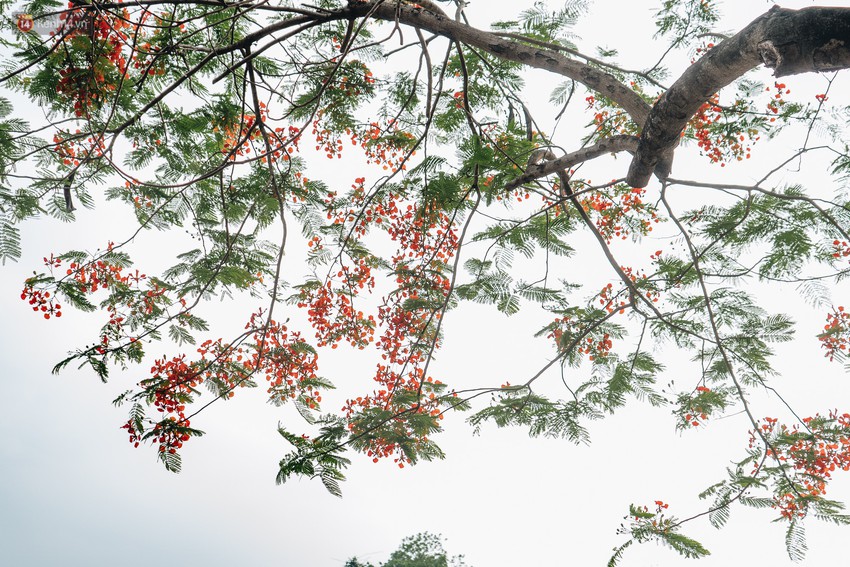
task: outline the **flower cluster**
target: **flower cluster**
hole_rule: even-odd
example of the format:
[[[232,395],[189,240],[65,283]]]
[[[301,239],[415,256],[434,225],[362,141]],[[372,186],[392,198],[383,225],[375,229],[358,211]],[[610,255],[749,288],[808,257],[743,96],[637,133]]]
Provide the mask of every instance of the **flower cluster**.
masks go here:
[[[396,121],[390,120],[384,128],[377,122],[371,122],[365,130],[359,134],[347,129],[352,145],[359,145],[366,155],[366,163],[380,165],[382,169],[391,171],[406,170],[405,162],[408,155],[413,156],[416,152],[411,148],[415,138],[412,133],[402,130]]]
[[[730,129],[727,124],[720,122],[724,115],[724,110],[719,104],[719,95],[715,94],[702,105],[690,120],[682,136],[688,136],[696,139],[701,155],[707,156],[711,163],[718,163],[723,167],[732,160],[740,161],[751,158],[751,145],[760,140],[759,131],[754,128]]]
[[[833,250],[832,257],[837,259],[850,256],[850,246],[847,241],[834,240],[832,244]]]
[[[713,401],[712,390],[705,386],[698,386],[695,390],[695,395],[684,395],[679,397],[679,408],[675,413],[679,416],[679,422],[677,428],[682,429],[691,427],[694,428],[704,426],[714,407]]]
[[[459,242],[453,220],[438,208],[403,202],[398,194],[390,193],[378,198],[367,198],[363,189],[365,178],[357,178],[352,186],[352,199],[344,203],[334,202],[334,193],[326,199],[329,220],[360,238],[373,228],[382,230],[399,247],[390,259],[396,288],[379,306],[376,315],[366,314],[353,306],[362,291],[370,292],[374,289],[375,279],[372,271],[377,265],[370,255],[355,256],[343,255],[337,258],[338,268],[331,271],[326,281],[302,286],[297,304],[306,309],[320,345],[327,344],[333,347],[342,340],[362,349],[371,342],[380,351],[383,362],[378,365],[374,377],[377,387],[371,394],[349,399],[343,409],[349,422],[349,430],[364,441],[363,450],[375,459],[393,456],[400,466],[410,461],[407,451],[429,444],[425,430],[435,430],[447,399],[439,394],[446,387],[425,373],[431,343],[439,347],[438,325],[451,287],[447,264],[454,256]],[[427,416],[430,426],[411,425],[412,416]],[[321,237],[314,237],[309,246],[313,251],[323,246]],[[376,424],[371,421],[378,412],[384,417]]]
[[[642,188],[633,188],[619,184],[606,191],[592,191],[585,197],[581,198],[581,204],[584,209],[595,216],[595,223],[600,233],[610,245],[615,237],[624,240],[633,235],[645,235],[652,231],[652,225],[660,221],[655,207],[649,203],[645,202],[646,190]]]
[[[594,128],[595,135],[601,138],[606,138],[616,135],[635,135],[639,133],[639,129],[629,115],[611,100],[606,97],[597,94],[586,97],[587,109],[593,111],[593,116],[591,124]],[[642,96],[646,97],[636,83],[632,82],[630,87]]]
[[[767,105],[767,111],[775,115],[779,113],[783,106],[787,104],[783,96],[791,93],[790,89],[788,89],[784,83],[775,82],[774,85],[775,92],[772,96]],[[766,92],[771,93],[772,91],[771,87],[766,87]],[[775,121],[775,117],[771,117],[771,121]]]
[[[45,319],[49,319],[53,316],[58,317],[62,317],[61,306],[56,300],[49,290],[36,289],[33,284],[27,282],[21,294],[21,299],[28,302],[32,307],[33,311],[42,313]],[[44,261],[47,262],[47,257]]]
[[[779,463],[783,473],[778,476],[774,489],[773,505],[784,519],[804,518],[808,513],[810,506],[820,501],[826,493],[827,484],[835,471],[850,471],[850,414],[832,411],[826,416],[817,415],[801,419],[802,423],[790,427],[779,423],[776,418],[766,417],[760,427],[762,436],[768,440],[767,456]],[[750,447],[756,443],[756,432],[750,432]]]
[[[596,339],[593,337],[587,337],[584,344],[580,344],[577,349],[579,353],[586,354],[591,362],[599,359],[603,359],[608,356],[613,346],[613,344],[608,333],[604,333],[600,338]]]
[[[608,358],[613,347],[612,335],[604,329],[588,327],[578,314],[566,314],[555,319],[546,327],[549,331],[547,337],[554,340],[559,351],[564,351],[572,347],[581,355],[586,355],[591,362],[602,363]]]
[[[104,139],[102,135],[94,136],[90,136],[84,139],[80,136],[80,130],[76,130],[74,135],[62,132],[56,133],[53,137],[54,146],[53,151],[60,160],[62,165],[75,167],[80,165],[83,160],[99,157],[103,155],[105,149]]]
[[[850,317],[843,306],[839,306],[834,308],[832,313],[827,314],[827,322],[824,327],[824,332],[819,335],[819,339],[822,347],[826,350],[825,356],[831,361],[837,357],[841,359],[844,357],[850,342]]]
[[[130,22],[130,13],[125,9],[118,13],[98,10],[92,11],[74,2],[70,2],[67,10],[60,17],[64,20],[53,36],[64,47],[52,51],[50,56],[58,67],[59,80],[56,87],[57,93],[71,104],[76,117],[85,117],[103,104],[106,94],[117,89],[119,83],[127,74],[127,63],[124,53],[124,46],[132,43],[128,34],[134,26]],[[77,41],[81,35],[94,44],[85,48],[87,42]],[[91,55],[84,56],[83,51]]]
[[[322,397],[318,387],[326,384],[315,375],[318,368],[316,352],[295,332],[289,331],[286,326],[272,320],[265,320],[261,311],[252,314],[247,326],[251,340],[241,344],[226,343],[221,339],[204,341],[197,349],[198,359],[188,362],[186,355],[157,359],[150,370],[151,377],[139,381],[142,394],[163,417],[159,420],[131,419],[121,427],[128,430],[130,442],[137,446],[141,440],[152,439],[159,444],[159,452],[175,454],[192,435],[186,409],[198,396],[198,388],[204,383],[222,398],[233,398],[236,389],[253,386],[252,378],[262,376],[268,384],[267,392],[272,402],[279,405],[291,399],[298,399],[308,408],[317,409]]]
[[[640,270],[635,271],[633,268],[626,266],[622,266],[621,268],[626,276],[635,284],[635,288],[641,291],[646,298],[648,300],[654,303],[658,302],[660,298],[660,293],[654,282],[650,280],[648,276]]]
[[[259,101],[259,115],[252,113],[243,113],[233,119],[223,118],[217,123],[213,124],[212,133],[220,134],[222,140],[220,152],[231,161],[236,161],[237,157],[247,156],[255,151],[254,143],[263,140],[263,132],[259,124],[265,125],[267,121],[267,111],[265,103]],[[287,128],[266,126],[269,148],[264,145],[258,153],[260,161],[264,163],[270,159],[272,163],[280,159],[286,161],[290,159],[290,155],[298,149],[298,141],[300,137],[300,129],[291,126]]]
[[[625,312],[626,300],[622,298],[621,294],[613,294],[613,283],[607,283],[598,294],[598,302],[608,313],[612,313],[618,308],[621,314]]]
[[[359,263],[354,267],[343,266],[338,273],[340,277],[348,276],[344,282],[336,282],[330,279],[324,284],[305,285],[301,287],[297,306],[307,309],[308,318],[315,331],[318,346],[330,346],[335,349],[340,341],[344,341],[356,347],[363,348],[373,340],[375,323],[374,316],[365,314],[354,306],[354,299],[359,291],[353,291],[350,283],[355,282],[355,287],[361,289],[368,284],[370,288],[374,285],[369,266],[364,263]]]

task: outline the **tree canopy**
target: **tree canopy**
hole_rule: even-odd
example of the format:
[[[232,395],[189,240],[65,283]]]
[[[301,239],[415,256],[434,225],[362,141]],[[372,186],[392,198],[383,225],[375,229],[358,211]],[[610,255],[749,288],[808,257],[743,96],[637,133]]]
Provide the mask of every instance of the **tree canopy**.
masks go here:
[[[727,31],[718,0],[662,0],[654,15],[661,54],[635,69],[619,65],[615,49],[578,50],[588,0],[526,3],[511,20],[471,26],[487,3],[382,0],[121,2],[34,0],[22,14],[12,1],[2,0],[5,98],[0,99],[0,260],[21,258],[20,223],[48,215],[73,223],[93,209],[130,211],[137,224],[81,250],[45,250],[44,264],[24,282],[20,298],[51,325],[70,307],[102,319],[102,331],[81,341],[56,367],[87,365],[104,381],[117,375],[129,388],[114,401],[129,410],[123,428],[133,446],[150,445],[168,470],[180,471],[182,446],[202,434],[204,409],[256,388],[270,404],[295,407],[301,419],[281,419],[279,434],[293,446],[277,470],[278,484],[296,477],[317,478],[336,496],[354,453],[404,466],[445,457],[438,442],[446,412],[467,412],[472,428],[518,426],[535,435],[588,443],[591,424],[634,400],[673,412],[672,429],[691,436],[726,417],[740,416],[741,445],[729,451],[728,475],[703,491],[705,511],[682,518],[660,500],[630,505],[611,565],[634,543],[659,541],[686,557],[703,557],[709,550],[681,532],[683,524],[703,518],[720,528],[735,505],[768,509],[787,526],[786,546],[791,559],[803,558],[805,519],[850,523],[841,503],[826,496],[834,473],[850,470],[850,415],[826,397],[821,411],[803,415],[778,387],[781,344],[793,340],[818,342],[827,362],[844,363],[850,335],[850,315],[834,296],[850,270],[850,148],[839,71],[850,66],[850,7],[772,8],[740,30]],[[447,327],[466,302],[489,305],[508,316],[530,310],[539,316],[539,338],[552,346],[548,360],[529,360],[528,374],[506,381],[433,370]],[[822,328],[812,333],[759,295],[766,285],[791,289],[808,301]],[[336,349],[374,362],[372,375],[324,376],[320,357]],[[151,231],[168,232],[169,243],[150,267],[133,262]],[[215,332],[219,298],[245,309],[239,328]],[[680,356],[690,361],[671,388],[668,365]],[[342,406],[321,403],[336,386],[343,392]],[[781,414],[758,406],[761,393],[778,403]],[[812,167],[830,180],[805,184]],[[815,79],[819,89],[803,98],[796,95]]]
[[[379,567],[466,567],[467,564],[463,561],[463,556],[449,557],[444,549],[441,537],[427,532],[423,532],[404,538],[398,548],[390,556],[386,562],[381,563]],[[356,557],[350,559],[346,562],[345,567],[374,567],[372,563],[362,563]]]

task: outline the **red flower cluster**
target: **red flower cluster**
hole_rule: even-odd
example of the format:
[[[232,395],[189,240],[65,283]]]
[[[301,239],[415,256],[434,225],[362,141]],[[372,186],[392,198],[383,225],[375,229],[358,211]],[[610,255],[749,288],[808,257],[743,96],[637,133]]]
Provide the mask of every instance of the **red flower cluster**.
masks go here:
[[[550,327],[551,331],[546,337],[554,339],[558,350],[566,350],[572,342],[577,341],[575,346],[578,353],[586,355],[591,362],[604,359],[610,354],[613,344],[609,333],[597,331],[590,331],[580,322],[567,315],[554,319]],[[607,286],[602,291],[608,290]]]
[[[186,362],[186,355],[165,359],[157,359],[151,369],[151,377],[138,382],[148,398],[163,418],[156,422],[149,421],[152,434],[145,436],[138,423],[130,419],[122,428],[127,429],[132,443],[137,446],[142,439],[152,437],[159,445],[160,452],[176,453],[190,437],[188,430],[190,422],[185,413],[188,405],[194,401],[199,386],[204,383],[211,384],[220,397],[233,398],[236,389],[253,385],[252,378],[258,375],[264,376],[269,385],[267,390],[273,403],[280,404],[297,397],[310,408],[317,408],[321,400],[316,373],[318,367],[316,352],[295,332],[290,332],[287,327],[273,320],[264,321],[262,311],[253,314],[246,327],[251,333],[252,342],[243,346],[224,343],[221,339],[204,341],[197,349],[200,358],[193,362]]]
[[[705,424],[710,410],[702,405],[700,398],[701,394],[711,393],[710,389],[704,386],[697,386],[696,391],[697,395],[690,399],[691,403],[686,413],[682,415],[683,421],[682,426],[698,427]]]
[[[784,519],[805,518],[811,504],[824,496],[829,481],[836,470],[850,471],[850,414],[832,411],[826,416],[817,415],[802,419],[802,424],[791,427],[779,423],[776,418],[767,417],[761,427],[762,433],[772,441],[766,455],[781,463],[791,465],[786,471],[792,483],[792,489],[783,488],[774,495],[774,505]],[[756,435],[751,432],[750,446],[755,445]]]
[[[837,357],[843,358],[850,342],[850,316],[845,310],[843,306],[839,306],[831,313],[827,314],[827,322],[824,327],[824,331],[819,337],[822,346],[826,351],[825,356],[831,361]]]
[[[784,83],[775,82],[774,85],[776,92],[767,104],[767,111],[773,114],[778,114],[782,108],[786,103],[783,96],[791,92]],[[767,87],[765,92],[771,92],[771,88]],[[775,117],[771,117],[771,122],[775,121]]]
[[[354,300],[361,289],[371,290],[374,286],[374,278],[371,274],[371,267],[361,258],[353,267],[343,265],[337,274],[341,281],[328,280],[325,284],[312,287],[302,287],[298,307],[307,308],[308,318],[316,332],[317,346],[330,346],[335,349],[340,341],[344,341],[361,349],[374,340],[375,318],[371,315],[367,315],[361,310],[355,309]]]
[[[758,130],[752,128],[730,132],[725,128],[718,124],[723,117],[724,110],[719,105],[719,94],[714,94],[709,100],[702,105],[688,123],[687,129],[681,134],[684,136],[689,133],[696,139],[701,155],[707,156],[712,163],[720,163],[722,168],[731,160],[741,161],[751,157],[751,145],[759,140]]]
[[[21,299],[27,301],[32,307],[33,311],[38,312],[42,312],[45,319],[50,319],[51,316],[62,317],[61,306],[54,298],[49,291],[44,291],[36,289],[29,285],[26,285],[21,294]]]
[[[237,157],[247,156],[255,151],[264,164],[270,157],[272,163],[280,159],[288,161],[291,154],[298,150],[298,141],[300,137],[300,129],[291,126],[287,128],[266,126],[266,131],[270,147],[266,148],[260,123],[267,124],[267,112],[265,103],[259,101],[259,120],[255,113],[244,113],[235,119],[222,118],[220,122],[213,124],[212,132],[220,133],[223,139],[220,152],[230,161],[236,161]],[[256,150],[255,143],[260,143],[260,150]]]
[[[429,349],[423,346],[437,341],[436,327],[451,286],[447,265],[456,252],[458,240],[452,219],[436,208],[401,203],[397,195],[389,194],[380,199],[368,199],[363,189],[365,178],[357,178],[353,186],[354,198],[344,207],[336,211],[332,193],[328,197],[328,218],[336,225],[349,225],[353,235],[360,238],[371,228],[381,228],[399,247],[391,258],[397,289],[384,300],[375,317],[354,308],[354,302],[363,290],[370,291],[374,288],[373,261],[370,256],[338,258],[340,268],[324,282],[302,287],[298,305],[306,308],[320,345],[329,344],[333,347],[342,340],[362,349],[373,340],[385,363],[379,364],[374,379],[379,386],[371,394],[348,400],[343,409],[349,419],[351,432],[360,433],[357,416],[373,410],[387,411],[396,416],[389,421],[394,433],[418,443],[427,443],[427,439],[417,437],[406,421],[409,414],[426,414],[436,422],[443,416],[441,406],[447,402],[438,395],[444,386],[424,373]],[[392,456],[401,465],[408,462],[398,442],[377,436],[369,439],[366,451],[375,459]],[[322,246],[321,238],[313,237],[310,249],[317,250]],[[377,340],[372,339],[376,327],[383,329]]]
[[[82,159],[88,159],[102,156],[106,148],[103,139],[102,135],[95,138],[91,136],[84,140],[79,137],[80,129],[73,135],[61,132],[54,135],[53,140],[55,144],[53,150],[65,166],[79,166]]]
[[[91,110],[99,107],[104,101],[106,92],[116,90],[120,80],[127,76],[127,66],[122,47],[132,43],[128,34],[124,31],[134,27],[130,22],[130,13],[125,9],[119,15],[100,10],[95,12],[74,2],[70,2],[67,11],[60,16],[64,21],[55,35],[65,48],[53,50],[51,57],[59,60],[59,81],[56,88],[57,92],[71,102],[76,116],[81,117],[88,116]],[[83,58],[72,57],[82,43],[74,41],[78,36],[84,36],[94,44],[85,49],[93,57]]]
[[[832,244],[834,252],[832,253],[832,257],[835,258],[847,257],[850,256],[850,245],[845,241],[834,240]]]
[[[371,122],[366,130],[358,135],[350,130],[345,131],[350,135],[351,145],[359,145],[366,155],[366,163],[381,165],[382,169],[391,171],[406,170],[405,161],[409,152],[411,156],[415,155],[415,150],[407,150],[415,136],[409,132],[402,130],[394,120],[390,120],[386,127],[381,127],[378,122]]]
[[[608,333],[604,333],[601,339],[597,340],[591,337],[586,337],[586,343],[578,347],[578,353],[587,354],[590,361],[607,357],[613,345],[613,344]]]
[[[618,185],[609,191],[594,191],[580,201],[582,206],[588,212],[592,211],[596,213],[596,225],[600,233],[609,244],[617,237],[624,240],[635,233],[645,235],[652,231],[652,224],[660,222],[655,208],[644,201],[646,190],[641,188],[632,188]]]

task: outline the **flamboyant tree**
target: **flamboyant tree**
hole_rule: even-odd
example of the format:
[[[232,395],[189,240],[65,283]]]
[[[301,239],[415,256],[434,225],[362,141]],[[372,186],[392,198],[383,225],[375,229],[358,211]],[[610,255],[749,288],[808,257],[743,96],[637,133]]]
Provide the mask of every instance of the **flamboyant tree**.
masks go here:
[[[586,2],[519,7],[517,17],[479,30],[467,21],[487,3],[336,0],[262,2],[198,1],[117,2],[34,0],[23,14],[3,0],[3,84],[8,92],[0,107],[0,258],[16,259],[22,250],[16,224],[44,213],[73,222],[77,207],[93,207],[101,195],[132,210],[139,224],[124,234],[106,235],[95,252],[48,250],[40,272],[26,280],[20,297],[43,319],[59,318],[68,306],[102,317],[102,331],[55,366],[89,365],[102,380],[117,373],[134,386],[115,401],[130,408],[124,428],[132,445],[151,444],[168,470],[180,470],[180,448],[198,434],[204,408],[258,386],[274,405],[295,404],[305,423],[283,423],[279,432],[294,448],[280,463],[279,483],[296,475],[318,478],[337,495],[350,450],[403,466],[444,456],[435,441],[446,411],[470,410],[469,423],[526,426],[530,433],[584,442],[588,422],[614,412],[632,397],[673,410],[676,430],[706,429],[719,416],[742,413],[747,419],[727,477],[704,491],[706,512],[680,520],[661,502],[631,506],[612,565],[633,542],[660,541],[691,558],[708,552],[680,532],[683,523],[704,516],[720,527],[735,505],[772,509],[788,527],[786,545],[792,558],[803,557],[802,523],[808,516],[848,524],[850,519],[827,494],[832,475],[850,464],[850,407],[805,416],[766,416],[750,400],[760,390],[786,401],[769,381],[775,372],[771,343],[792,340],[795,322],[758,304],[750,282],[798,282],[825,321],[818,339],[828,360],[843,361],[850,336],[850,316],[829,294],[850,269],[850,204],[843,190],[850,167],[844,102],[826,87],[807,101],[791,98],[791,81],[850,67],[850,8],[771,9],[736,33],[726,33],[716,0],[664,0],[657,9],[657,40],[668,43],[662,57],[634,70],[616,65],[616,52],[581,53],[573,43]],[[512,384],[468,383],[430,371],[446,320],[465,301],[486,303],[509,315],[522,308],[539,310],[541,340],[551,342],[552,356]],[[323,393],[334,385],[319,369],[322,350],[342,348],[374,352],[374,374],[332,381],[351,393],[343,407],[321,407]],[[152,228],[192,236],[175,239],[168,267],[157,274],[134,264],[129,253],[133,240]],[[251,297],[257,306],[228,337],[208,331],[209,300],[237,293]],[[813,187],[782,183],[777,173],[807,154],[826,156],[835,186]],[[673,394],[656,385],[665,373],[659,347],[679,349],[698,362],[683,391]],[[560,81],[543,109],[531,104],[523,78],[529,69],[545,70]],[[722,182],[677,177],[676,158],[701,158],[708,173],[725,167]],[[283,261],[293,226],[304,235],[306,265]],[[759,151],[775,158],[754,182],[736,172]],[[167,340],[172,355],[148,358],[153,342]],[[696,191],[707,199],[682,207],[680,197]],[[767,84],[750,71],[763,67],[774,73]],[[797,150],[772,150],[785,135]],[[555,133],[560,120],[571,123],[569,136]],[[303,328],[288,321],[296,311],[308,322]],[[588,254],[601,262],[581,270]]]
[[[449,556],[445,550],[440,536],[425,532],[404,538],[397,549],[392,553],[386,562],[381,563],[379,567],[467,567],[462,555],[456,556]],[[355,556],[346,562],[345,567],[374,567],[373,563],[362,563]]]

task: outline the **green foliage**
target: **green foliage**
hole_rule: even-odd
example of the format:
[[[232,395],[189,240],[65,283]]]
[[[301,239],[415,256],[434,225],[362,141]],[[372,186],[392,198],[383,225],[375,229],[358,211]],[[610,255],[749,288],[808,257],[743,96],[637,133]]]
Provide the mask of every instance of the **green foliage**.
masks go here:
[[[514,426],[527,426],[531,437],[543,436],[557,438],[563,438],[575,443],[587,442],[589,438],[588,430],[579,422],[581,418],[592,419],[600,416],[591,405],[575,401],[560,401],[554,402],[535,394],[527,387],[516,387],[506,386],[504,391],[494,396],[498,402],[470,416],[469,421],[478,432],[485,421],[491,421],[499,427]]]
[[[397,549],[390,556],[387,561],[381,563],[379,567],[467,567],[462,555],[456,556],[449,556],[443,546],[442,537],[426,532],[404,538]],[[344,566],[348,567],[374,567],[373,563],[362,563],[356,557],[348,560]]]
[[[824,496],[832,471],[850,466],[850,413],[799,418],[776,388],[776,357],[791,339],[819,341],[829,358],[842,360],[850,342],[850,315],[835,305],[816,338],[763,297],[761,285],[792,286],[819,311],[831,305],[830,293],[850,274],[850,207],[845,194],[850,173],[846,129],[850,110],[826,96],[833,79],[813,101],[794,99],[785,83],[763,84],[746,73],[721,93],[702,91],[674,149],[729,173],[713,183],[662,176],[645,188],[625,184],[630,158],[612,160],[608,150],[646,157],[645,116],[664,93],[669,54],[695,58],[695,84],[705,78],[704,56],[712,73],[749,66],[714,60],[709,44],[723,41],[718,3],[711,0],[662,0],[655,19],[657,35],[670,49],[638,71],[617,65],[622,47],[597,46],[594,56],[577,51],[575,33],[590,4],[584,0],[520,5],[517,18],[474,33],[416,3],[319,1],[248,5],[166,2],[152,13],[141,5],[34,1],[26,9],[42,20],[61,10],[65,27],[52,35],[17,30],[11,2],[0,0],[3,85],[13,96],[0,99],[0,264],[22,257],[21,223],[44,215],[69,223],[122,209],[133,222],[83,250],[43,252],[44,263],[23,282],[24,310],[52,320],[69,307],[104,317],[95,335],[82,339],[54,369],[88,365],[101,380],[128,371],[136,384],[115,401],[127,407],[130,442],[152,444],[166,469],[179,472],[181,444],[203,433],[189,424],[205,408],[253,387],[277,407],[291,402],[302,422],[280,424],[279,433],[293,448],[280,462],[277,483],[296,477],[316,478],[337,497],[352,450],[404,466],[445,457],[438,443],[446,412],[473,410],[467,420],[478,433],[491,424],[526,428],[529,434],[589,443],[592,423],[637,400],[672,413],[671,428],[690,436],[716,419],[743,413],[750,439],[744,458],[728,468],[728,477],[703,491],[707,513],[679,521],[658,500],[655,511],[633,505],[609,565],[616,565],[632,543],[659,542],[687,558],[709,553],[679,528],[702,515],[716,528],[728,523],[733,505],[775,510],[788,527],[786,545],[793,560],[805,554],[803,522],[809,515],[835,524],[850,524],[841,504]],[[502,315],[535,312],[551,356],[529,374],[500,385],[436,364],[450,318],[463,308],[461,299],[492,307]],[[318,362],[325,348],[371,351],[378,365],[369,381],[324,379]],[[424,533],[407,539],[382,567],[439,567],[463,563],[447,556],[438,537]],[[781,156],[756,183],[737,166],[785,134],[800,152]],[[815,152],[827,153],[835,189],[813,179],[801,186],[788,166]],[[251,313],[226,336],[214,336],[215,299],[251,304]],[[562,74],[543,112],[558,111],[542,121],[528,67]],[[150,273],[143,273],[129,253],[155,230],[167,233]],[[776,396],[795,418],[786,425],[756,413],[754,391]],[[340,381],[346,388],[342,410],[324,413],[321,395]],[[675,373],[666,369],[675,349],[693,362],[692,371]],[[305,242],[302,266],[289,251]],[[563,171],[551,172],[551,158],[562,158]],[[574,131],[556,132],[562,116]],[[179,352],[159,355],[161,341]]]
[[[537,1],[532,7],[522,11],[516,21],[496,22],[493,28],[520,32],[529,37],[542,41],[559,44],[574,48],[572,41],[576,37],[570,30],[576,26],[580,17],[588,10],[588,2],[584,0],[568,0],[560,9],[550,10],[545,2]]]
[[[791,560],[797,562],[802,561],[805,557],[807,549],[805,538],[805,529],[802,523],[794,520],[790,522],[786,531],[785,541],[786,545],[786,549]]]
[[[5,264],[6,260],[17,260],[21,254],[21,247],[20,232],[13,222],[4,215],[0,215],[0,262]]]
[[[668,35],[674,36],[673,45],[677,45],[689,37],[697,36],[713,31],[712,27],[720,18],[719,11],[713,3],[701,0],[664,0],[662,6],[656,13],[657,37]]]
[[[697,541],[684,535],[679,532],[680,523],[674,516],[667,516],[665,511],[668,506],[662,502],[657,501],[655,511],[651,512],[647,507],[643,507],[632,504],[629,508],[628,525],[621,525],[619,533],[628,535],[630,539],[619,547],[615,548],[614,553],[608,563],[609,567],[614,567],[619,564],[625,550],[630,546],[632,542],[643,543],[654,541],[661,543],[686,558],[698,558],[707,556],[711,553]]]
[[[343,469],[350,464],[350,460],[342,456],[343,442],[348,435],[345,427],[341,420],[330,417],[325,417],[315,422],[321,425],[320,434],[313,438],[296,435],[279,426],[278,430],[281,436],[294,446],[295,450],[282,459],[276,479],[277,484],[283,484],[293,475],[319,479],[331,494],[341,497],[342,493],[339,483],[345,479]]]

